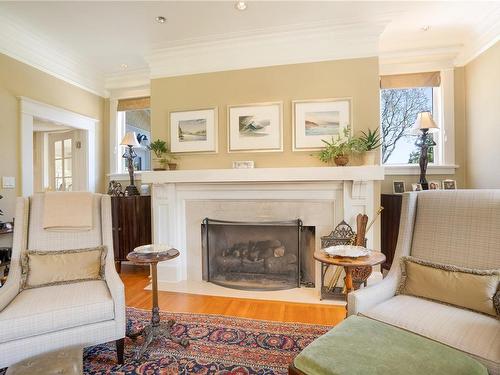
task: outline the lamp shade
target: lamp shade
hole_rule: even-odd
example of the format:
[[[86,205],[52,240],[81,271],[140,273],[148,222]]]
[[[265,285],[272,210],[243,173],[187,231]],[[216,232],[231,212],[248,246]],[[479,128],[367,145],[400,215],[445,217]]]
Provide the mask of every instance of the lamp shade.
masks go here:
[[[137,137],[135,132],[127,132],[123,138],[120,144],[121,145],[137,147],[140,147],[140,145],[138,141],[137,142]]]
[[[411,129],[412,134],[413,133],[419,133],[419,131],[424,129],[428,129],[429,132],[434,132],[438,131],[439,127],[437,125],[434,121],[430,112],[420,112],[417,116],[416,120],[414,124]]]

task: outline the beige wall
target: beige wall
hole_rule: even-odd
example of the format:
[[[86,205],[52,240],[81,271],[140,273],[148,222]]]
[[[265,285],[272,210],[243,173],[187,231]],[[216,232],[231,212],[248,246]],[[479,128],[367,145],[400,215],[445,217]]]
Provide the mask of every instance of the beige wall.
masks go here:
[[[20,192],[21,183],[20,178],[20,158],[19,106],[17,97],[22,96],[89,116],[100,120],[96,133],[96,159],[98,163],[96,171],[97,186],[102,190],[104,174],[102,163],[104,159],[103,144],[103,121],[104,99],[51,76],[0,53],[0,127],[1,131],[0,144],[0,176],[16,176],[16,189],[1,189],[1,193],[4,197],[0,202],[0,206],[5,214],[1,220],[5,221],[13,219],[15,204],[15,198]],[[0,238],[0,244],[6,241]]]
[[[500,136],[500,42],[497,43],[471,62],[465,66],[465,89],[467,129],[466,148],[467,158],[466,179],[469,188],[500,188],[500,148],[499,144]]]
[[[233,160],[254,160],[256,167],[282,167],[317,166],[324,165],[308,152],[292,152],[292,100],[344,97],[352,97],[353,109],[353,129],[357,131],[379,126],[379,95],[378,58],[368,58],[288,65],[212,73],[156,79],[151,81],[152,137],[169,140],[169,111],[206,108],[212,106],[217,106],[219,111],[219,150],[218,154],[190,155],[182,155],[178,161],[181,169],[231,168]],[[227,105],[255,103],[283,101],[284,152],[246,153],[227,154]]]
[[[454,175],[435,175],[427,174],[427,181],[436,180],[441,181],[447,179],[456,179],[458,188],[466,188],[465,176],[466,164],[465,135],[466,126],[465,119],[465,94],[464,67],[454,69],[454,110],[455,132],[455,164],[459,166]],[[407,190],[411,190],[411,183],[417,183],[419,179],[419,175],[387,175],[381,186],[382,193],[393,193],[392,181],[405,181]]]

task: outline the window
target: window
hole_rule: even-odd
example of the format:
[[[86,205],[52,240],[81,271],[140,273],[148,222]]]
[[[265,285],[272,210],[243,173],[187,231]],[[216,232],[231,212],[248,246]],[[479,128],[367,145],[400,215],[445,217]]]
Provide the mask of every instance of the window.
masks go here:
[[[120,145],[122,139],[127,132],[135,132],[141,146],[134,148],[137,156],[134,160],[134,166],[136,171],[151,170],[150,152],[146,146],[150,143],[151,139],[150,126],[151,120],[150,101],[150,97],[141,97],[139,98],[117,99],[111,101],[110,116],[111,122],[116,124],[115,128],[111,130],[111,147],[114,150],[110,158],[111,165],[110,170],[114,173],[125,173],[127,170],[127,162],[122,156],[125,151],[125,147]]]
[[[418,113],[425,111],[431,112],[435,121],[439,125],[440,101],[441,95],[439,72],[435,73],[402,75],[396,76],[386,76],[385,80],[381,79],[380,104],[381,115],[382,155],[382,164],[387,165],[397,165],[418,164],[420,154],[419,147],[415,145],[420,133],[412,134],[410,130],[415,122]],[[440,163],[441,138],[438,133],[433,133],[432,136],[437,145],[429,148],[429,161],[431,165]]]
[[[56,134],[50,135],[51,159],[50,172],[51,184],[51,188],[57,191],[72,191],[73,185],[73,142],[71,134],[66,135],[62,133],[60,134]]]

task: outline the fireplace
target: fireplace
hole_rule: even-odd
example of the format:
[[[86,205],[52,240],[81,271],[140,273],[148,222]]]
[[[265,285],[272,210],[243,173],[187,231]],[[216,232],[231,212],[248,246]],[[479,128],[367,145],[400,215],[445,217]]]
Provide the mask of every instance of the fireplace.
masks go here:
[[[301,284],[314,285],[314,267],[312,255],[314,248],[314,227],[305,227],[300,219],[288,221],[270,222],[251,222],[223,221],[206,218],[202,224],[202,263],[203,280],[208,281],[225,287],[247,290],[280,290],[300,287]]]

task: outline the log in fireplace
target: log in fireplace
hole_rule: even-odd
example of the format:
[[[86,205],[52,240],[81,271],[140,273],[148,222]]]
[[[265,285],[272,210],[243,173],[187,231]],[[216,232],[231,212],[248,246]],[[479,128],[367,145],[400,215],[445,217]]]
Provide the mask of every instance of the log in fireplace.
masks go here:
[[[280,290],[300,287],[301,284],[314,285],[314,267],[312,255],[314,248],[314,227],[305,227],[300,219],[287,221],[259,222],[248,222],[224,221],[206,218],[202,222],[203,280],[227,287],[248,290]]]

